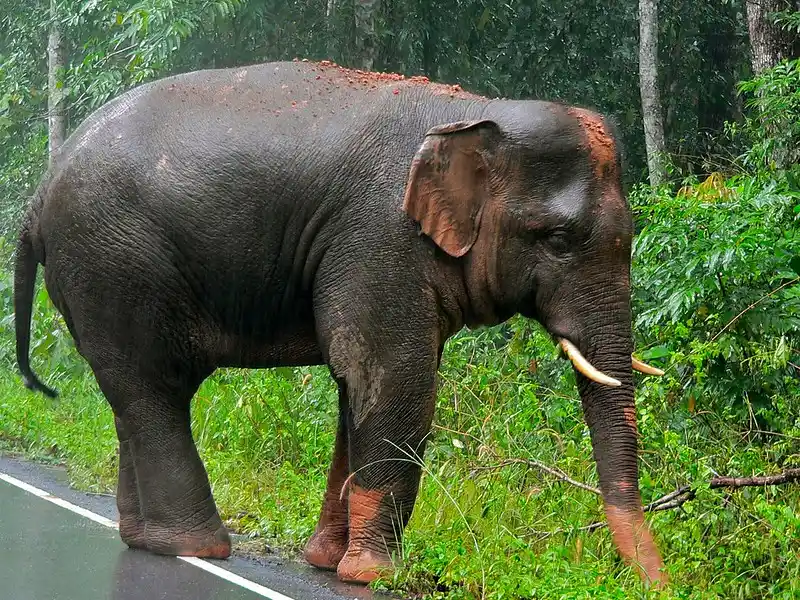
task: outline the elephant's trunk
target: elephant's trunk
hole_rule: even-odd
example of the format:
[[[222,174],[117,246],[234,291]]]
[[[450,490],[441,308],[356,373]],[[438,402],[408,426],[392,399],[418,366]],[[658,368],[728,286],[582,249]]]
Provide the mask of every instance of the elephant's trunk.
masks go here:
[[[592,381],[580,373],[576,373],[585,416],[590,432],[608,524],[619,552],[627,562],[636,565],[645,581],[666,583],[666,575],[659,572],[663,565],[659,551],[645,523],[638,486],[637,428],[631,358],[632,340],[628,309],[615,311],[614,325],[596,329],[585,345],[586,359],[596,368],[619,382],[618,386],[610,386]]]

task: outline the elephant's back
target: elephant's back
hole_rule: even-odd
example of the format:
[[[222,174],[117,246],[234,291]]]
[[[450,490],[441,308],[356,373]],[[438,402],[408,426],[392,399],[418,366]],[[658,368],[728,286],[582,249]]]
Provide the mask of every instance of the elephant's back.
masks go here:
[[[152,272],[192,284],[192,297],[201,298],[219,292],[218,312],[223,313],[229,294],[239,294],[236,306],[291,306],[294,300],[286,289],[306,289],[316,267],[331,246],[353,239],[374,241],[376,248],[387,244],[387,236],[417,239],[400,207],[411,161],[430,126],[482,116],[486,101],[455,88],[379,74],[365,74],[319,63],[288,62],[188,73],[142,85],[109,102],[93,114],[72,134],[42,189],[41,228],[50,266],[57,272],[85,269],[87,257],[102,256],[92,268],[111,264],[122,287],[152,277]]]
[[[203,70],[173,76],[139,86],[108,102],[84,120],[62,147],[51,174],[57,176],[59,170],[103,170],[120,171],[141,181],[170,169],[193,181],[201,181],[215,172],[257,170],[262,178],[264,169],[281,170],[297,163],[324,159],[323,155],[340,158],[354,142],[374,136],[374,119],[385,120],[392,111],[386,104],[396,104],[390,79],[363,85],[352,80],[348,72],[326,64],[298,62],[278,62],[228,69]]]
[[[61,195],[60,205],[66,212],[96,215],[115,210],[189,223],[203,235],[257,227],[266,211],[281,224],[296,218],[303,222],[321,201],[336,210],[349,203],[360,210],[389,210],[389,206],[367,206],[363,203],[379,197],[382,203],[400,203],[411,159],[431,126],[467,118],[479,118],[489,101],[451,86],[431,83],[426,79],[348,70],[332,64],[297,61],[259,64],[230,69],[203,70],[169,77],[134,88],[100,108],[83,122],[67,142],[49,178],[71,193]],[[109,185],[119,197],[109,196]],[[47,204],[59,194],[48,194]]]
[[[450,108],[459,114],[465,106],[489,103],[488,99],[464,91],[459,86],[434,83],[423,77],[410,77],[389,73],[374,73],[349,69],[327,62],[292,61],[257,64],[237,68],[201,70],[167,77],[132,89],[106,104],[85,120],[67,142],[62,153],[67,157],[90,146],[98,147],[98,152],[115,148],[143,150],[150,144],[181,146],[201,152],[204,146],[225,146],[233,141],[244,150],[248,143],[258,145],[284,137],[294,140],[299,136],[330,145],[362,132],[374,117],[389,123],[401,116],[404,121],[403,128],[425,127],[425,115]]]

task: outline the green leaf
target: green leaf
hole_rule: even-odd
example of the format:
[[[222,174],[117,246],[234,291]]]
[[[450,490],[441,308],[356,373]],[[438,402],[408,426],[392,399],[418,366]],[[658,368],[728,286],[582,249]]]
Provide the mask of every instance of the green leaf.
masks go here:
[[[483,31],[487,23],[491,17],[491,12],[489,7],[486,7],[483,12],[477,24],[477,31]]]
[[[789,263],[793,271],[800,276],[800,255],[797,255],[793,256]]]
[[[662,345],[661,346],[657,346],[644,351],[641,354],[642,358],[648,360],[663,358],[668,356],[672,353],[666,346]]]

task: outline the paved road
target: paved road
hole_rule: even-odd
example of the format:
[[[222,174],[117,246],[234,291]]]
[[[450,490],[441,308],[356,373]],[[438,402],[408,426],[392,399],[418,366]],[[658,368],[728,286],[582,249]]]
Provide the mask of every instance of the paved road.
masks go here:
[[[334,576],[288,560],[273,558],[255,560],[237,556],[225,561],[181,560],[128,549],[119,539],[118,532],[106,525],[117,518],[114,498],[77,492],[68,487],[63,470],[31,463],[15,457],[0,454],[0,600],[256,600],[266,598],[276,600],[341,600],[346,599],[373,600],[388,599],[363,588],[341,584]],[[76,514],[82,508],[89,513]]]

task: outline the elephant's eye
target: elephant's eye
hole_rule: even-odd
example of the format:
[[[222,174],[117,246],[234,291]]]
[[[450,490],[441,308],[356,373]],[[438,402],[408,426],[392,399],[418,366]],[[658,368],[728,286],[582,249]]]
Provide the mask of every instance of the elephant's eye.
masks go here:
[[[573,246],[573,241],[568,231],[561,229],[557,229],[549,232],[544,240],[550,250],[556,254],[563,254],[569,252]]]

